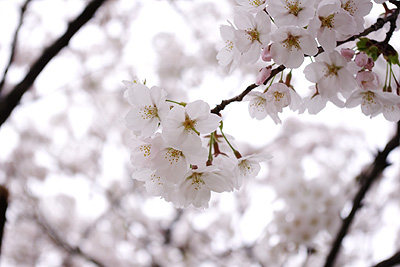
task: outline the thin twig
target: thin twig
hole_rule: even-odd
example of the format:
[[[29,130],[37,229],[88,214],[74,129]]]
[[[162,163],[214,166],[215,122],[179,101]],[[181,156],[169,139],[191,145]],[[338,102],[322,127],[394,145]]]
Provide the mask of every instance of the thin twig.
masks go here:
[[[20,16],[19,20],[18,25],[14,33],[13,40],[11,46],[11,51],[9,60],[3,74],[2,80],[0,82],[0,95],[1,93],[5,83],[6,78],[8,71],[14,60],[15,56],[18,39],[19,32],[22,26],[25,13],[26,10],[28,5],[31,0],[26,0],[24,4],[21,7],[20,12]]]
[[[5,122],[15,108],[19,103],[23,95],[32,85],[38,76],[45,67],[63,48],[67,46],[70,40],[80,28],[90,20],[98,9],[106,0],[92,0],[78,17],[70,23],[65,33],[60,37],[50,46],[44,50],[42,54],[31,67],[23,80],[17,85],[14,88],[8,95],[3,98],[0,98],[0,127]]]
[[[400,145],[400,121],[397,124],[397,130],[395,135],[387,144],[383,151],[379,151],[375,158],[374,162],[370,166],[367,172],[361,173],[359,177],[361,184],[360,188],[353,201],[353,206],[351,211],[349,215],[343,220],[342,225],[331,248],[330,252],[326,258],[325,267],[329,267],[333,266],[341,246],[342,241],[347,234],[350,226],[357,212],[362,206],[362,202],[366,194],[371,187],[374,181],[376,181],[380,176],[385,168],[391,164],[387,162],[387,158],[390,152]]]

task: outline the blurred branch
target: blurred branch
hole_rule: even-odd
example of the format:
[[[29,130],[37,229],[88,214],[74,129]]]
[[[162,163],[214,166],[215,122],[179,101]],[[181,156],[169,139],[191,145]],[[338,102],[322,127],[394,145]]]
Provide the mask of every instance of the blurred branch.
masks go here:
[[[13,110],[19,103],[23,95],[33,84],[35,80],[49,62],[65,47],[66,47],[71,39],[80,28],[92,18],[98,9],[106,0],[92,0],[83,11],[76,19],[69,23],[68,27],[65,33],[60,37],[50,46],[45,49],[40,57],[33,64],[23,80],[18,84],[14,88],[7,96],[0,98],[0,127],[7,119]]]
[[[9,193],[6,187],[2,185],[0,185],[0,253],[1,255],[1,250],[3,234],[5,224],[6,220],[6,212],[8,205],[8,199]]]
[[[400,264],[400,251],[399,251],[393,255],[393,256],[388,259],[381,262],[373,266],[374,267],[387,267],[396,266],[394,265]]]
[[[22,26],[25,13],[27,6],[31,0],[26,0],[24,4],[21,7],[20,12],[20,16],[19,20],[18,25],[15,31],[11,47],[11,51],[9,60],[3,74],[2,80],[0,82],[0,95],[1,93],[5,83],[6,78],[8,71],[14,60],[17,45],[19,32],[21,27]]]
[[[362,172],[359,176],[359,180],[361,184],[360,188],[353,201],[353,206],[351,211],[349,215],[343,220],[342,225],[331,248],[331,250],[327,258],[324,266],[329,267],[333,266],[336,258],[341,247],[342,241],[347,234],[350,226],[357,212],[362,206],[362,202],[367,192],[371,187],[374,181],[378,179],[382,173],[384,169],[391,164],[387,162],[387,158],[390,152],[400,145],[400,122],[397,122],[397,128],[396,133],[393,138],[389,141],[383,151],[379,151],[376,156],[374,162],[371,164],[366,172]]]
[[[79,246],[75,247],[73,247],[69,244],[58,234],[56,230],[51,227],[44,218],[37,214],[36,213],[35,218],[37,222],[56,245],[69,253],[74,255],[78,255],[88,261],[100,267],[106,266],[106,265],[95,259],[87,254],[81,250]]]

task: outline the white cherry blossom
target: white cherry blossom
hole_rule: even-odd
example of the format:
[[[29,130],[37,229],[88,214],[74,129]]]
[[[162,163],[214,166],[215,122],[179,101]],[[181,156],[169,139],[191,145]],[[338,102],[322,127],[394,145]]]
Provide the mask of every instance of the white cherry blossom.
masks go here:
[[[319,94],[320,94],[324,97],[330,98],[331,97],[339,92],[343,94],[345,97],[349,95],[356,86],[355,78],[348,68],[348,63],[346,59],[341,54],[336,51],[329,52],[325,52],[316,57],[316,61],[312,63],[305,67],[304,72],[306,79],[312,82],[317,84]]]
[[[125,117],[125,121],[128,128],[131,129],[136,136],[148,137],[155,133],[162,119],[164,119],[169,110],[168,106],[165,101],[166,99],[166,94],[165,90],[155,86],[149,89],[148,87],[142,84],[134,83],[126,81],[123,81],[128,88],[125,95],[132,107]]]
[[[364,29],[364,17],[369,14],[373,6],[370,0],[340,0],[341,2],[341,8],[350,14],[353,18],[355,22],[356,26],[356,30],[353,34],[359,33],[363,31]]]
[[[210,107],[206,102],[199,100],[188,103],[185,107],[178,105],[173,107],[166,119],[163,130],[162,135],[167,144],[172,146],[182,151],[196,153],[201,149],[202,145],[200,134],[208,134],[214,131],[218,128],[221,119],[218,115],[210,113]]]
[[[263,10],[265,8],[266,4],[266,0],[236,0],[237,3],[241,6],[247,11],[251,12],[256,13]]]
[[[312,36],[316,36],[319,43],[325,50],[329,52],[333,51],[336,46],[336,42],[340,36],[347,36],[356,32],[356,24],[353,18],[349,13],[342,10],[340,0],[322,0],[318,6],[316,13],[316,15],[310,22],[307,29],[308,29]]]
[[[222,38],[225,43],[225,46],[221,49],[217,55],[217,59],[219,64],[223,66],[228,66],[230,63],[230,72],[237,68],[240,63],[241,59],[241,53],[238,51],[234,42],[234,35],[235,30],[236,30],[232,24],[228,25],[221,25],[220,29],[220,33]]]
[[[238,49],[243,55],[242,57],[245,63],[251,64],[256,62],[260,57],[261,52],[262,48],[267,46],[270,40],[271,22],[269,16],[263,11],[258,12],[255,17],[251,14],[242,10],[236,10],[234,17],[234,23],[238,30],[235,31],[235,44]]]
[[[267,8],[268,13],[274,18],[274,23],[278,26],[289,26],[291,25],[301,27],[307,26],[309,22],[314,16],[315,11],[314,4],[315,0],[269,0]]]
[[[317,44],[314,38],[311,37],[305,29],[292,26],[286,27],[281,27],[276,30],[271,36],[272,44],[270,49],[272,57],[277,64],[282,64],[289,68],[298,68],[303,63],[304,59],[304,54],[309,55],[315,55],[318,51]]]

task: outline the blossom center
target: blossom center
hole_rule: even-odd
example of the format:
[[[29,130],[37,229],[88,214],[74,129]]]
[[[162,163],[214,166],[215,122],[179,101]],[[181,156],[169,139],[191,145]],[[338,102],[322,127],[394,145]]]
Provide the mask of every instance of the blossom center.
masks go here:
[[[296,1],[290,1],[286,0],[286,4],[285,8],[287,9],[289,14],[291,14],[295,16],[298,16],[299,13],[303,8],[299,6],[299,2],[295,0]]]
[[[340,69],[342,68],[333,64],[331,65],[327,65],[327,69],[325,75],[326,77],[333,76],[337,76],[338,74],[338,69],[339,71]]]
[[[334,26],[334,20],[335,14],[332,14],[326,17],[323,17],[319,16],[319,18],[321,22],[321,27],[329,27],[327,28],[332,29]]]
[[[265,3],[265,0],[264,1],[258,0],[250,0],[249,3],[250,1],[250,5],[254,6],[252,7],[257,7]]]
[[[187,178],[187,179],[191,179],[192,181],[192,185],[194,185],[194,189],[197,190],[201,189],[202,185],[206,184],[205,183],[203,179],[201,177],[203,173],[193,173],[192,175]]]
[[[252,41],[252,42],[256,41],[260,42],[259,37],[259,32],[255,29],[248,29],[245,31],[248,35],[248,39]]]
[[[280,100],[283,99],[285,94],[283,93],[281,93],[277,91],[273,93],[273,95],[275,99],[275,101],[280,102],[278,101],[282,101]]]
[[[143,145],[139,146],[139,150],[142,152],[144,157],[146,157],[150,156],[151,145],[149,144],[147,145]]]
[[[150,178],[151,181],[156,184],[160,186],[164,185],[163,184],[162,180],[161,182],[161,177],[154,174],[152,174]]]
[[[171,148],[169,148],[165,154],[165,159],[167,159],[172,166],[173,163],[177,163],[181,156],[183,156],[183,153],[181,151]]]
[[[188,131],[192,130],[196,132],[195,128],[196,124],[196,120],[192,120],[186,113],[185,116],[185,122],[184,120],[183,125],[186,131]]]
[[[234,45],[232,41],[231,40],[227,40],[226,42],[225,49],[229,52],[231,52],[233,49]]]
[[[345,3],[343,3],[342,2],[341,7],[348,12],[349,12],[353,17],[355,13],[357,9],[357,8],[353,0],[349,0]]]
[[[255,100],[250,103],[250,107],[261,112],[262,112],[266,109],[265,108],[266,99],[265,99],[261,97],[257,97]]]
[[[289,34],[287,39],[283,41],[284,45],[283,46],[291,50],[292,50],[292,47],[295,47],[298,51],[301,50],[300,43],[299,45],[299,40],[300,36],[294,36],[291,34]]]
[[[156,106],[154,105],[147,105],[149,106],[144,106],[144,108],[141,108],[139,112],[140,113],[142,118],[145,120],[154,118],[158,116],[158,111]]]
[[[369,91],[365,93],[364,94],[362,98],[364,100],[363,105],[367,105],[376,104],[375,98],[374,100],[375,94],[373,92]]]

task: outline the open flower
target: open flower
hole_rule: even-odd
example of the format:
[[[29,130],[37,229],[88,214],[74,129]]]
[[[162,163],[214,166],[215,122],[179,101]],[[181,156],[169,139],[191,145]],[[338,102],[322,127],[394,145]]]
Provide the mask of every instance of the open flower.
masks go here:
[[[169,111],[168,106],[165,101],[166,99],[166,94],[165,90],[155,86],[149,89],[148,87],[142,84],[123,81],[128,88],[126,92],[126,96],[129,102],[132,106],[132,108],[125,117],[125,121],[128,128],[131,129],[136,136],[144,137],[148,137],[155,133],[161,121]]]
[[[270,38],[271,22],[269,16],[263,11],[258,12],[255,17],[251,14],[242,10],[236,10],[234,17],[234,24],[239,29],[235,31],[235,44],[237,48],[243,55],[243,59],[245,63],[251,64],[256,62],[260,58],[261,50],[269,44]]]
[[[223,66],[227,66],[231,64],[230,68],[230,72],[237,68],[240,63],[241,58],[241,54],[236,47],[234,41],[234,33],[235,29],[232,24],[230,25],[221,25],[220,29],[220,33],[222,38],[225,43],[225,46],[221,49],[217,55],[217,59],[219,64]]]
[[[314,0],[269,0],[267,8],[268,13],[274,18],[274,21],[277,26],[287,26],[291,25],[301,27],[307,26],[309,22],[314,16],[315,11],[314,4]]]
[[[316,16],[311,20],[309,24],[308,29],[312,36],[316,36],[318,41],[324,49],[329,52],[333,51],[336,46],[336,42],[339,36],[347,36],[356,32],[356,24],[352,16],[347,12],[341,10],[341,4],[340,0],[324,0],[319,3],[316,13]]]
[[[214,131],[218,128],[221,119],[218,115],[210,113],[210,107],[206,102],[199,100],[189,103],[184,107],[179,105],[172,108],[166,119],[163,130],[162,135],[167,144],[183,151],[191,151],[192,153],[196,153],[201,149],[202,145],[200,134],[208,134]]]
[[[270,48],[272,57],[277,64],[282,64],[289,68],[297,68],[303,63],[304,59],[304,54],[309,55],[314,55],[318,52],[317,45],[315,39],[311,37],[305,29],[292,26],[278,28],[272,35],[271,38],[272,42],[271,49]]]

